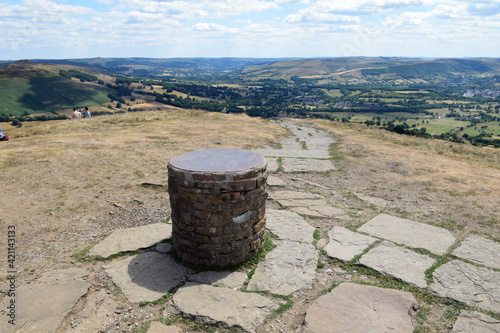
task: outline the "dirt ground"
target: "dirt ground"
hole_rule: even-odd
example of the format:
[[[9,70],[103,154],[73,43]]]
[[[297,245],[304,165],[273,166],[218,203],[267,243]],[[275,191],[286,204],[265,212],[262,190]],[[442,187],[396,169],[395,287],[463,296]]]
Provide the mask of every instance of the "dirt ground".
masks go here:
[[[102,262],[82,260],[79,255],[116,229],[143,225],[168,220],[170,210],[166,189],[168,160],[180,154],[194,150],[221,147],[252,149],[275,143],[290,134],[275,123],[242,115],[228,115],[188,110],[140,112],[78,120],[26,123],[19,129],[2,123],[3,131],[13,139],[0,145],[0,180],[2,184],[0,195],[0,245],[0,297],[5,289],[7,228],[13,225],[16,229],[16,262],[20,285],[30,283],[47,270],[79,266],[92,272],[92,286],[107,286],[111,291],[115,288],[103,272]],[[330,132],[337,142],[330,150],[336,171],[316,173],[274,173],[288,184],[283,189],[299,189],[321,194],[333,205],[348,212],[349,218],[305,218],[318,229],[322,239],[334,225],[351,227],[360,225],[380,213],[384,213],[447,228],[460,240],[474,232],[499,242],[500,210],[500,151],[488,148],[469,147],[445,142],[406,137],[362,125],[300,120],[305,126],[316,126]],[[307,306],[333,284],[344,281],[397,285],[354,265],[345,265],[326,258],[323,254],[313,289],[294,293],[287,299],[294,304],[291,308],[271,318],[257,331],[262,332],[295,332],[301,328]],[[457,314],[458,305],[429,298],[422,293],[416,296],[421,304],[421,314],[414,322],[418,332],[448,332]],[[151,320],[162,318],[163,304],[139,308],[119,295],[115,298],[135,315],[133,322],[123,320],[127,314],[117,314],[116,331],[144,331]],[[189,321],[178,319],[174,324],[190,332],[216,331],[211,328],[197,326]],[[380,198],[390,202],[387,207],[376,206],[360,199],[356,195]],[[276,202],[270,201],[268,207],[279,208]]]

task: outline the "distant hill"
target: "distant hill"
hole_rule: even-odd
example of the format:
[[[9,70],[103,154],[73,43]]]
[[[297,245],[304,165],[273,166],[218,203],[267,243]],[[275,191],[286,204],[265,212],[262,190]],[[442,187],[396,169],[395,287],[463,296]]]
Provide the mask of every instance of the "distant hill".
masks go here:
[[[491,74],[496,75],[500,74],[500,59],[427,59],[405,58],[379,58],[356,57],[349,58],[305,59],[282,61],[247,67],[242,74],[249,79],[281,79],[300,78],[322,80],[326,82],[351,83],[372,83],[383,82],[387,83],[420,82],[439,82],[450,76]]]
[[[252,65],[259,65],[280,60],[290,60],[285,58],[275,59],[251,58],[90,58],[86,59],[45,60],[34,60],[38,62],[47,62],[55,64],[60,64],[73,65],[97,68],[101,68],[113,73],[125,75],[154,76],[171,74],[172,75],[182,74],[189,75],[196,74],[197,76],[212,75],[236,71]]]
[[[0,67],[0,115],[14,115],[49,112],[56,113],[61,110],[71,108],[76,105],[100,105],[108,100],[107,95],[110,89],[96,83],[100,77],[104,77],[104,72],[100,70],[74,66],[35,63],[27,60],[22,60]]]

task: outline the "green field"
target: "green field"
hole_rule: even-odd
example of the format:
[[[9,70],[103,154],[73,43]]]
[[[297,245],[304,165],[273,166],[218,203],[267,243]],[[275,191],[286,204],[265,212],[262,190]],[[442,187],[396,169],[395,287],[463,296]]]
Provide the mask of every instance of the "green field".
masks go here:
[[[81,105],[100,105],[110,100],[107,96],[109,89],[93,84],[83,84],[59,77],[44,77],[25,78],[0,78],[0,114],[21,115],[26,112],[30,113],[56,112],[63,109],[66,109]]]

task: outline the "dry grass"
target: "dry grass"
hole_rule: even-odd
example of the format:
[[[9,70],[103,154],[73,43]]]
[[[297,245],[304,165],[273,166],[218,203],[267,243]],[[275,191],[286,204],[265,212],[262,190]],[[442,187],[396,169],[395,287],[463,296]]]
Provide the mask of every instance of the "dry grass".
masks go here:
[[[284,129],[257,118],[251,118],[244,115],[227,115],[189,110],[173,110],[130,113],[76,120],[39,122],[27,122],[20,128],[14,128],[7,124],[2,124],[5,133],[12,138],[10,142],[0,142],[0,181],[2,185],[0,196],[0,228],[14,224],[19,232],[17,242],[23,250],[19,255],[19,267],[32,267],[41,264],[53,266],[61,262],[68,262],[69,255],[88,246],[92,237],[101,237],[106,230],[97,231],[103,224],[103,217],[116,207],[111,204],[116,203],[126,206],[132,203],[142,203],[168,207],[168,198],[161,189],[154,191],[139,186],[144,182],[166,184],[167,178],[166,166],[172,157],[193,150],[221,147],[229,147],[251,149],[278,141],[287,133]],[[29,259],[35,253],[44,259]],[[0,257],[5,258],[4,247],[0,251]]]

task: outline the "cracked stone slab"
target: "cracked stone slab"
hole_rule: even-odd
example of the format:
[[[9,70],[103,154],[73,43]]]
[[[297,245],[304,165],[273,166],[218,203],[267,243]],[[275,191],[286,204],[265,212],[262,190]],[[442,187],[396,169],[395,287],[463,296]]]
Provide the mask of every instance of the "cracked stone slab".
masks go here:
[[[476,306],[480,308],[498,313],[500,313],[500,273],[486,268],[479,267],[465,263],[459,260],[454,260],[437,268],[433,273],[434,282],[431,286],[432,291],[439,296],[454,299],[465,303],[471,306]]]
[[[500,320],[491,317],[481,313],[477,312],[462,310],[450,333],[500,333]]]
[[[384,332],[412,333],[414,329],[411,320],[411,316],[418,307],[417,301],[411,293],[397,290],[350,283],[342,283],[328,294],[320,297],[307,309],[304,333],[321,333]]]
[[[201,284],[215,284],[224,287],[234,289],[238,289],[242,288],[247,279],[247,274],[240,272],[218,271],[206,271],[190,276],[188,280],[194,282]]]
[[[284,295],[288,295],[302,288],[311,288],[316,271],[318,259],[318,255],[317,251],[312,244],[307,244],[288,241],[281,241],[278,246],[266,255],[265,261],[259,263],[248,285],[247,289],[257,291],[266,291],[275,294]]]
[[[113,282],[119,286],[124,294],[130,302],[136,303],[143,302],[151,302],[160,298],[170,290],[184,282],[188,274],[188,269],[178,263],[169,255],[156,252],[148,252],[114,261],[104,267],[107,274],[112,278]]]
[[[232,327],[240,327],[248,332],[255,332],[255,328],[264,323],[265,318],[274,310],[278,308],[278,305],[267,298],[257,294],[240,292],[225,288],[220,288],[206,285],[188,284],[177,291],[173,298],[173,302],[176,308],[186,316],[194,318],[197,324],[219,324],[227,328]]]
[[[0,326],[0,332],[17,332],[20,327],[22,332],[55,332],[61,325],[65,317],[69,314],[80,298],[88,292],[90,285],[79,277],[80,273],[76,274],[74,270],[66,273],[60,270],[49,273],[47,279],[49,283],[57,283],[55,284],[43,284],[35,283],[19,287],[16,291],[16,311],[15,325],[8,324],[6,319],[1,321]],[[2,309],[6,309],[11,299],[6,297],[2,305]],[[50,278],[51,275],[58,276],[58,279]]]
[[[475,235],[471,235],[465,239],[459,247],[453,251],[452,255],[475,262],[475,263],[494,268],[500,269],[500,243],[495,242],[491,240]]]
[[[282,159],[282,167],[285,172],[322,172],[331,170],[335,170],[333,163],[329,160],[312,159],[312,158],[307,159],[295,158],[291,158],[287,157]]]
[[[302,242],[311,243],[315,240],[313,234],[316,229],[312,226],[299,215],[297,213],[284,210],[278,210],[268,209],[266,212],[267,217],[266,224],[266,228],[281,239]]]
[[[329,206],[312,206],[308,207],[292,207],[291,210],[299,214],[316,217],[329,217],[341,215],[342,216],[348,215],[347,214],[344,210],[337,208]]]
[[[139,249],[152,247],[166,239],[171,238],[172,230],[172,224],[156,223],[139,227],[115,230],[114,232],[90,249],[87,255],[92,256],[99,256],[105,258],[117,253],[135,251]]]
[[[345,262],[354,259],[355,256],[360,254],[378,239],[351,231],[342,227],[336,226],[328,232],[328,235],[330,240],[324,249],[328,256],[338,259]]]
[[[86,297],[84,306],[78,311],[73,310],[72,321],[72,325],[60,332],[64,333],[81,333],[107,331],[112,322],[109,320],[114,317],[114,313],[118,305],[112,298],[113,295],[109,295],[105,289],[94,292],[89,292]]]
[[[280,191],[272,192],[268,195],[272,198],[276,200],[294,200],[315,199],[324,199],[324,197],[318,194],[310,193],[311,192],[295,191],[290,191],[286,190],[284,191]]]
[[[426,288],[427,284],[424,272],[438,261],[428,256],[420,254],[405,248],[397,246],[390,242],[384,241],[377,247],[372,249],[360,258],[360,263],[379,272],[401,280],[421,288]]]
[[[413,221],[384,214],[380,214],[363,225],[357,231],[367,233],[371,235],[416,248],[423,248],[435,254],[441,255],[445,254],[447,250],[456,240],[454,236],[446,229],[433,226]]]

